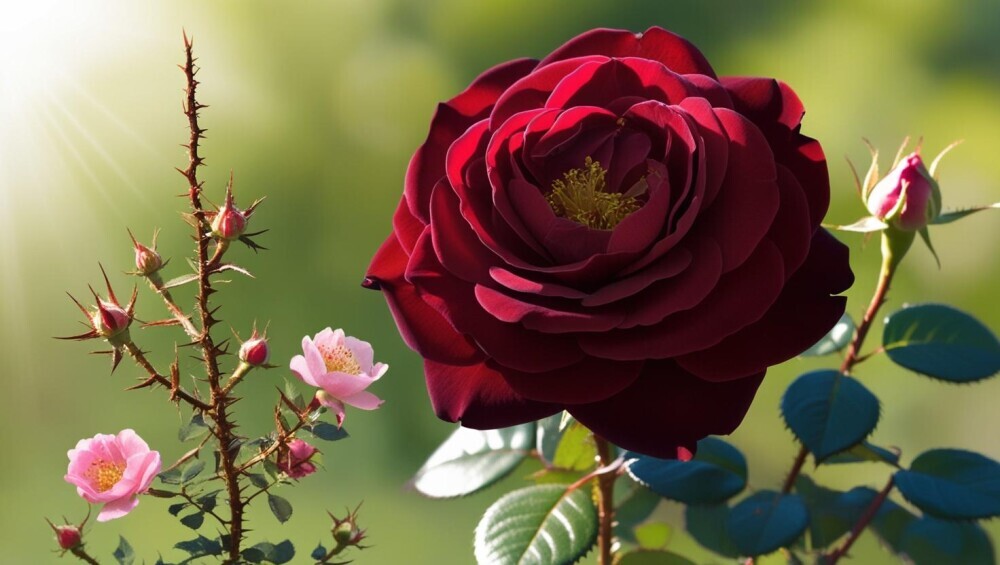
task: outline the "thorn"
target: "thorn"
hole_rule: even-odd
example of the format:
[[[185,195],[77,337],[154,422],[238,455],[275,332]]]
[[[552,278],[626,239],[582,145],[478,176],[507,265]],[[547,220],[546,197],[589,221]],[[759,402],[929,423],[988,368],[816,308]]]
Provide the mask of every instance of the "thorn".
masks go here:
[[[82,305],[78,300],[69,293],[67,291],[67,294],[88,319],[92,316],[91,315]]]
[[[120,349],[114,348],[112,355],[112,366],[111,373],[113,374],[119,365],[122,360],[123,356]]]
[[[109,297],[115,304],[119,304],[118,300],[114,293],[104,268],[102,264],[98,263],[107,288]]]

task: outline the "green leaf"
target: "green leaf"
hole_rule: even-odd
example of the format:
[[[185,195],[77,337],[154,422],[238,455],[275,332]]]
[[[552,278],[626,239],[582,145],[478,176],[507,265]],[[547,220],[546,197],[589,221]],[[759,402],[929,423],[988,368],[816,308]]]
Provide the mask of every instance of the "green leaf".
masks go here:
[[[190,273],[192,274],[183,275],[170,280],[163,284],[160,288],[163,289],[168,289],[173,288],[192,282],[197,281],[199,277],[197,273]]]
[[[642,549],[622,554],[615,560],[615,565],[696,565],[696,563],[678,554],[667,551],[654,551]]]
[[[210,555],[221,555],[223,552],[223,546],[219,541],[210,539],[200,535],[193,540],[178,542],[174,547],[188,553],[194,557]]]
[[[262,463],[265,473],[270,477],[272,481],[276,481],[281,473],[280,469],[274,461],[270,459],[265,459]]]
[[[909,524],[919,518],[890,499],[886,499],[881,506],[871,524],[872,531],[897,554],[902,550],[902,536]]]
[[[180,468],[174,468],[167,471],[162,472],[157,476],[162,483],[169,484],[178,485],[182,483],[182,473]]]
[[[687,504],[712,504],[724,501],[741,492],[746,485],[747,467],[745,458],[736,448],[717,438],[709,437],[699,441],[696,456],[691,461],[667,460],[631,453],[626,456],[630,461],[627,467],[628,474],[636,481],[646,486],[661,496]]]
[[[180,481],[182,483],[186,483],[192,480],[202,472],[205,466],[205,462],[202,460],[194,460],[185,467],[182,472]]]
[[[270,483],[267,478],[263,475],[255,473],[247,473],[247,476],[253,486],[262,489],[267,487]]]
[[[195,412],[187,423],[178,430],[178,441],[185,442],[202,435],[208,431],[207,425],[201,412]]]
[[[201,509],[205,511],[211,511],[217,506],[217,497],[221,490],[216,490],[203,495],[196,500]]]
[[[856,328],[855,324],[849,315],[845,313],[833,328],[813,346],[800,354],[802,357],[822,356],[834,353],[839,351],[846,347],[850,342]]]
[[[562,485],[538,485],[514,491],[503,496],[488,509],[476,528],[474,545],[477,562],[482,564],[501,565],[565,563],[573,563],[587,552],[595,542],[597,533],[597,512],[588,489],[582,488],[568,492]]]
[[[851,224],[847,225],[830,225],[825,227],[836,230],[862,233],[869,233],[886,229],[889,226],[874,216],[866,216]]]
[[[185,508],[190,504],[187,502],[183,502],[181,503],[173,504],[168,507],[168,511],[171,515],[176,516]]]
[[[791,544],[804,532],[808,525],[808,513],[805,505],[799,496],[771,491],[759,491],[742,501],[730,510],[726,525],[726,531],[741,554],[748,556],[764,555]]]
[[[650,522],[637,527],[635,530],[636,539],[640,548],[654,550],[661,549],[666,547],[670,539],[672,531],[668,524],[660,522]]]
[[[893,448],[889,449],[880,447],[867,442],[862,442],[856,446],[832,456],[823,462],[826,464],[844,464],[864,462],[882,462],[897,467],[900,455],[898,448]]]
[[[322,560],[326,555],[328,550],[320,543],[312,552],[310,555],[311,558],[317,561]]]
[[[935,449],[923,453],[914,460],[908,470],[897,471],[894,477],[895,484],[905,498],[921,510],[936,517],[959,520],[988,518],[1000,516],[1000,463],[976,453],[955,449]]]
[[[524,459],[535,444],[535,423],[530,423],[503,429],[482,431],[465,428],[459,428],[435,451],[411,481],[412,486],[423,495],[433,498],[449,498],[468,495],[491,485],[511,472]]]
[[[937,218],[933,219],[930,223],[936,225],[950,223],[963,218],[971,214],[984,210],[1000,208],[1000,203],[994,203],[994,204],[978,206],[965,209],[952,211],[940,214]]]
[[[204,522],[204,513],[199,511],[188,515],[180,519],[180,522],[187,527],[196,530],[200,528]]]
[[[781,405],[782,413],[786,423],[795,435],[819,461],[859,443],[873,431],[879,419],[879,403],[877,398],[857,380],[833,370],[821,370],[804,374],[791,384],[784,394]]]
[[[741,552],[735,545],[728,533],[727,526],[730,510],[726,504],[716,504],[718,505],[695,506],[686,506],[685,511],[685,522],[688,533],[702,546],[722,556],[734,558],[741,556]]]
[[[565,427],[561,425],[565,412],[561,412],[540,420],[538,420],[536,428],[536,448],[540,455],[543,461],[551,464],[553,460]]]
[[[244,559],[252,563],[259,563],[268,562],[280,565],[288,562],[293,559],[295,554],[294,547],[290,541],[286,540],[277,545],[267,542],[262,542],[244,550],[240,553]]]
[[[840,492],[817,485],[807,476],[801,475],[796,479],[795,490],[802,498],[808,510],[809,516],[809,529],[811,544],[814,549],[828,547],[850,530],[863,514],[877,493],[869,488],[859,487],[847,492]]]
[[[268,504],[272,512],[279,522],[284,523],[291,517],[293,510],[291,504],[285,499],[279,496],[269,493],[268,494]]]
[[[1000,343],[990,330],[975,318],[957,309],[942,304],[924,304],[906,307],[892,314],[887,318],[883,336],[883,347],[890,358],[900,366],[931,377],[951,382],[964,383],[985,379],[1000,371]]]
[[[573,422],[563,433],[555,452],[552,464],[559,468],[580,471],[591,469],[595,466],[597,451],[590,432],[587,428],[578,422]]]
[[[120,565],[132,565],[135,560],[134,550],[128,541],[122,536],[120,536],[119,544],[113,554],[114,557],[119,564]]]
[[[305,407],[305,403],[302,394],[292,382],[288,380],[285,380],[284,393],[287,398],[291,400],[294,405],[301,409]]]
[[[617,481],[615,492],[615,516],[616,520],[615,531],[616,536],[630,542],[637,543],[635,535],[635,527],[646,520],[655,510],[662,499],[658,494],[639,484],[631,481]]]
[[[308,430],[317,438],[327,441],[338,441],[350,437],[346,429],[338,427],[326,422],[317,422],[317,423],[306,428]]]
[[[938,565],[947,563],[989,565],[995,564],[994,549],[988,536],[978,524],[947,521],[925,516],[910,522],[902,534],[900,552],[904,554],[917,565]]]

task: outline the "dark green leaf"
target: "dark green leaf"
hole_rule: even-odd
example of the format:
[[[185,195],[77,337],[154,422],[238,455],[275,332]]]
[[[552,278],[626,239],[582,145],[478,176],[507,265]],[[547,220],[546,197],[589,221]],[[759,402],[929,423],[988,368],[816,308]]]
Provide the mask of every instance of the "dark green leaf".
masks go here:
[[[615,536],[636,544],[634,528],[648,518],[660,503],[662,499],[659,495],[643,486],[631,481],[617,481],[615,496],[616,517]]]
[[[922,374],[947,381],[963,383],[976,381],[995,375],[1000,369],[1000,343],[989,329],[973,317],[952,307],[939,304],[924,304],[904,308],[890,315],[887,319],[883,335],[883,347],[890,358],[899,365]]]
[[[277,480],[277,479],[281,473],[280,469],[274,461],[270,459],[265,459],[262,464],[266,474],[270,477],[272,481]]]
[[[262,542],[244,550],[241,554],[245,560],[254,563],[270,562],[279,565],[289,562],[293,559],[295,554],[294,547],[290,541],[286,540],[276,545],[268,542]]]
[[[221,490],[217,490],[205,494],[198,498],[197,501],[202,510],[207,511],[213,510],[217,504],[217,497]]]
[[[178,485],[182,483],[182,474],[180,468],[175,468],[163,472],[158,475],[158,477],[162,483],[169,484]]]
[[[192,480],[202,472],[205,466],[204,460],[194,460],[183,469],[181,477],[181,482],[186,483]]]
[[[320,543],[312,552],[310,555],[311,558],[318,561],[323,559],[327,553],[327,549]]]
[[[561,425],[565,412],[561,412],[537,421],[537,449],[543,461],[551,464],[555,456],[556,449],[562,436],[564,429]]]
[[[741,556],[741,551],[736,548],[727,531],[727,525],[730,509],[726,504],[703,506],[686,506],[685,511],[685,522],[688,533],[702,546],[720,555],[733,558]]]
[[[629,476],[664,497],[688,504],[712,504],[724,501],[742,491],[746,484],[747,466],[745,458],[736,448],[718,438],[708,437],[698,442],[697,454],[689,461],[659,459],[643,455],[631,454],[625,456],[631,460],[627,468]]]
[[[293,510],[291,504],[285,499],[279,496],[269,493],[268,494],[268,504],[272,512],[279,522],[284,523],[291,517]]]
[[[898,448],[887,449],[872,444],[868,442],[862,442],[856,446],[832,456],[824,461],[825,464],[844,464],[864,462],[881,462],[898,467],[898,463],[900,455]]]
[[[431,498],[448,498],[467,495],[493,484],[508,474],[524,459],[535,444],[535,423],[529,423],[508,428],[483,431],[459,428],[434,452],[412,480],[412,484],[417,491]]]
[[[641,549],[622,554],[615,562],[615,565],[696,565],[696,563],[678,554],[667,551],[654,551]]]
[[[168,507],[168,511],[171,515],[176,516],[185,508],[190,504],[186,502],[174,504]]]
[[[263,475],[255,473],[248,473],[247,476],[253,485],[258,488],[266,488],[270,483],[267,478]]]
[[[180,519],[180,522],[187,527],[196,530],[201,527],[204,522],[204,512],[195,512],[197,513],[190,514]]]
[[[335,426],[326,422],[318,422],[315,424],[306,428],[315,436],[320,439],[327,441],[336,441],[347,438],[349,435],[346,429]]]
[[[268,560],[277,565],[281,565],[291,561],[295,555],[295,550],[291,541],[285,540],[276,545],[273,552],[268,555]]]
[[[883,503],[871,524],[871,528],[878,537],[896,553],[901,552],[903,534],[910,523],[918,519],[918,518],[890,499],[886,499]]]
[[[847,449],[861,442],[873,431],[879,419],[879,403],[877,398],[857,380],[833,370],[821,370],[804,374],[791,384],[784,394],[781,407],[785,421],[794,434],[813,454],[820,461],[834,454]]]
[[[476,528],[474,545],[477,562],[495,565],[512,565],[526,563],[573,563],[587,552],[596,540],[597,530],[597,513],[588,489],[582,488],[567,492],[564,485],[538,485],[514,491],[503,496],[489,508]]]
[[[552,463],[559,468],[580,471],[588,470],[595,467],[597,452],[589,430],[581,424],[575,422],[565,429],[556,449]]]
[[[253,547],[244,549],[241,554],[244,560],[250,563],[263,563],[265,559],[265,555],[263,551],[255,546]]]
[[[962,564],[991,565],[995,564],[994,549],[988,536],[977,523],[963,523],[941,520],[929,516],[925,516],[909,523],[902,535],[901,550],[916,565]]]
[[[978,519],[1000,516],[1000,463],[976,453],[954,449],[938,449],[925,452],[915,459],[908,470],[897,471],[894,479],[897,487],[906,499],[926,513],[945,519]]]
[[[769,491],[759,491],[741,502],[731,509],[727,521],[726,531],[742,555],[755,556],[768,554],[780,548],[789,546],[804,532],[808,525],[808,512],[800,496]]]
[[[863,514],[877,493],[869,488],[859,487],[847,492],[831,490],[815,484],[808,476],[800,475],[796,481],[795,490],[802,498],[808,510],[809,516],[809,528],[811,544],[814,549],[827,547],[849,531]]]
[[[841,350],[847,346],[852,338],[856,327],[853,321],[849,315],[845,313],[834,327],[822,338],[815,344],[799,355],[806,357],[813,356],[822,356],[834,353]]]
[[[173,546],[194,556],[217,555],[221,555],[223,551],[223,546],[219,541],[210,539],[200,535],[196,539],[179,542]]]
[[[114,557],[119,564],[120,565],[132,565],[135,560],[134,550],[128,541],[124,537],[120,536],[119,544],[113,554]]]
[[[178,434],[179,441],[184,442],[202,435],[208,431],[208,428],[201,412],[195,412],[187,423],[179,429]]]

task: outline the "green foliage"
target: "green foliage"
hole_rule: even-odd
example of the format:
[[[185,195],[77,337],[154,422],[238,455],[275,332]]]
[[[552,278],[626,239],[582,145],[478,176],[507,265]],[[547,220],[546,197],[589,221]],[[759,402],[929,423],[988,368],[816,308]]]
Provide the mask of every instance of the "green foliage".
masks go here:
[[[746,485],[747,465],[745,458],[735,447],[717,438],[708,437],[698,442],[697,453],[691,461],[665,460],[642,455],[629,454],[628,458],[632,459],[627,468],[630,476],[636,481],[664,497],[688,504],[712,504],[724,501],[741,492]]]
[[[894,478],[897,487],[906,499],[923,511],[940,518],[960,520],[986,518],[1000,516],[1000,463],[976,453],[954,449],[937,449],[925,452],[914,460],[909,469],[897,471]]]
[[[135,556],[134,551],[131,545],[123,536],[119,536],[119,544],[113,554],[113,556],[119,565],[132,565],[135,560]]]
[[[847,450],[832,456],[824,461],[825,464],[844,464],[866,462],[879,462],[898,467],[898,463],[900,455],[898,451],[885,448],[874,445],[868,442],[863,442]]]
[[[196,530],[201,527],[204,522],[204,513],[199,511],[188,515],[181,518],[180,522],[187,527]]]
[[[202,460],[193,460],[183,468],[180,479],[181,483],[188,483],[198,476],[205,468],[205,462]]]
[[[736,546],[728,534],[728,521],[730,509],[726,504],[703,506],[686,506],[685,511],[685,522],[688,533],[702,546],[722,556],[734,558],[739,557],[742,553]]]
[[[178,542],[174,547],[188,553],[192,558],[215,555],[222,555],[224,548],[223,543],[219,540],[215,540],[199,535],[196,539]]]
[[[590,431],[580,423],[574,422],[565,429],[554,453],[552,464],[557,468],[581,471],[594,467],[597,453]]]
[[[858,444],[874,430],[879,418],[879,403],[877,398],[857,380],[834,370],[819,370],[802,375],[788,387],[784,395],[781,406],[782,414],[788,426],[796,436],[819,461]]]
[[[671,536],[672,531],[668,524],[660,522],[649,522],[635,528],[635,535],[637,543],[641,548],[654,550],[666,547]]]
[[[799,355],[805,357],[828,355],[840,351],[848,345],[853,336],[856,327],[854,322],[850,316],[845,313],[829,332],[815,344]]]
[[[946,563],[986,565],[994,565],[996,561],[993,546],[986,534],[977,523],[963,523],[941,520],[928,516],[909,522],[901,537],[901,553],[905,554],[915,565],[938,565]]]
[[[534,422],[504,429],[483,431],[459,428],[436,450],[416,474],[411,483],[418,492],[432,498],[448,498],[468,495],[489,486],[507,475],[526,457],[535,444],[536,430]]]
[[[338,427],[326,422],[318,422],[310,426],[304,428],[321,440],[330,441],[338,441],[350,437],[346,429]]]
[[[494,565],[573,563],[585,554],[594,543],[597,533],[597,512],[588,489],[584,488],[568,491],[561,485],[537,485],[511,492],[502,497],[487,510],[475,531],[475,555],[478,562]]]
[[[293,512],[293,509],[289,501],[281,497],[267,492],[267,498],[269,507],[275,517],[279,522],[283,523],[290,519]]]
[[[801,475],[796,480],[795,489],[805,503],[809,516],[809,531],[811,544],[814,549],[827,547],[849,531],[860,518],[877,493],[870,488],[859,487],[847,492],[836,491],[817,485],[807,476]]]
[[[645,521],[654,511],[662,499],[659,495],[645,487],[633,481],[617,481],[615,492],[615,515],[616,519],[615,532],[616,536],[632,543],[638,543],[635,533],[635,527]]]
[[[744,555],[751,556],[764,555],[791,544],[805,531],[809,523],[808,513],[805,504],[799,496],[792,494],[783,494],[772,491],[759,491],[739,503],[730,510],[726,523],[726,530],[735,547]]]
[[[561,412],[537,421],[536,444],[536,448],[543,461],[551,464],[555,457],[555,453],[561,439],[563,433],[569,424],[564,421],[565,412]]]
[[[694,562],[678,554],[667,551],[657,551],[642,549],[622,554],[615,562],[615,565],[696,565]]]
[[[970,315],[949,306],[938,304],[924,304],[904,308],[890,315],[886,322],[883,335],[883,346],[888,356],[899,365],[919,373],[945,381],[963,383],[976,381],[995,375],[1000,369],[1000,342],[987,327]]]
[[[194,412],[188,422],[178,430],[178,441],[185,442],[201,436],[208,431],[208,427],[201,412]]]
[[[276,545],[268,542],[262,542],[255,545],[242,551],[241,556],[247,561],[251,563],[262,563],[266,562],[278,565],[290,562],[295,557],[295,550],[293,544],[288,539]]]

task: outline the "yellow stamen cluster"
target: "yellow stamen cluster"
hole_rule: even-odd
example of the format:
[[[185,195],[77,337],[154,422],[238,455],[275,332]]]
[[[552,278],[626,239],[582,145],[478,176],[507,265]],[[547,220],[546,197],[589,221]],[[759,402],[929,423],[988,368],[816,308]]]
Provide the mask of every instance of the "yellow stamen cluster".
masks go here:
[[[96,460],[90,466],[84,475],[91,480],[95,488],[99,492],[104,492],[110,489],[121,480],[126,467],[124,463],[116,464],[116,463],[103,460]]]
[[[335,347],[319,346],[319,350],[324,360],[325,366],[329,372],[341,372],[354,375],[362,374],[362,371],[359,363],[350,349],[349,349],[342,344]]]
[[[640,208],[641,204],[635,197],[615,192],[606,192],[607,188],[605,178],[606,172],[597,161],[587,157],[583,168],[573,169],[564,174],[564,179],[554,181],[546,199],[555,214],[593,229],[612,229],[629,215]]]

